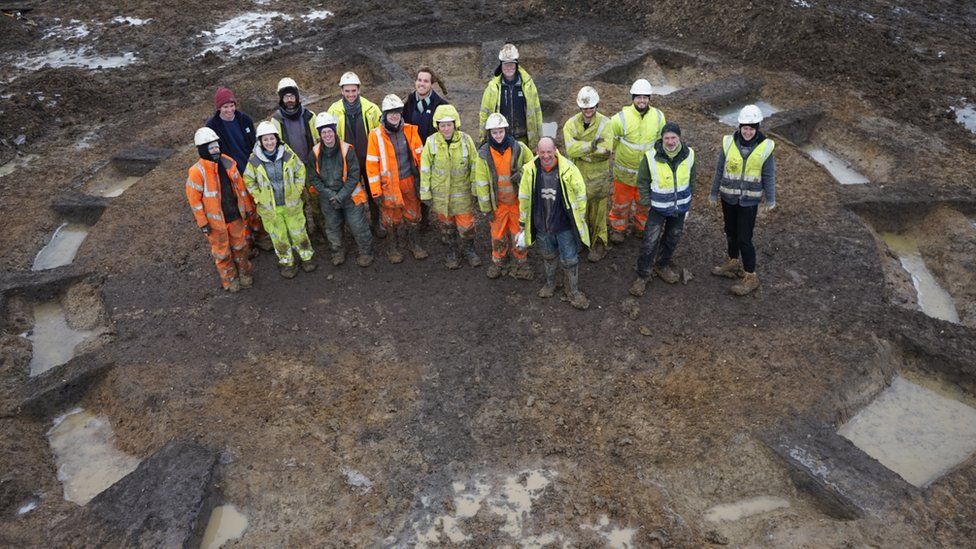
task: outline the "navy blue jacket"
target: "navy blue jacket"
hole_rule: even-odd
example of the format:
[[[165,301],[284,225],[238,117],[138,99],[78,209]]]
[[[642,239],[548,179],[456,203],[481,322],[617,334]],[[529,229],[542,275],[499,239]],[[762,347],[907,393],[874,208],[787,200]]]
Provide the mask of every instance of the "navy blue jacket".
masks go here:
[[[406,123],[412,124],[418,126],[418,132],[422,142],[426,142],[427,137],[438,131],[433,121],[433,115],[437,107],[449,103],[448,101],[439,95],[432,88],[429,98],[430,102],[428,108],[423,111],[417,110],[417,100],[416,91],[410,93],[405,101],[405,105],[403,113],[403,118]]]
[[[232,157],[237,164],[239,171],[242,175],[250,154],[253,149],[256,142],[255,129],[252,119],[245,113],[241,111],[236,111],[236,115],[234,121],[238,125],[243,136],[246,147],[245,151],[231,151],[228,145],[232,142],[229,136],[225,134],[223,120],[219,118],[219,109],[206,121],[206,126],[215,131],[220,138],[221,148],[222,152]]]

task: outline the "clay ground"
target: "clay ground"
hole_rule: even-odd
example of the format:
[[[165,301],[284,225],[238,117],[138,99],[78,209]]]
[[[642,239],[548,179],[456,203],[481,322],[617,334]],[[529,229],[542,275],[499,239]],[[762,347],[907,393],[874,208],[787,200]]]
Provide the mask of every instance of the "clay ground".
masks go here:
[[[24,271],[61,219],[48,205],[62,191],[87,191],[113,155],[136,144],[176,150],[104,210],[72,267],[86,276],[64,301],[102,309],[109,335],[93,356],[112,367],[63,408],[42,415],[8,411],[0,420],[0,545],[86,545],[65,526],[78,506],[63,499],[46,433],[54,416],[76,406],[109,416],[121,450],[144,459],[173,439],[192,440],[221,454],[216,490],[250,519],[237,547],[462,545],[467,546],[602,546],[629,527],[633,546],[905,547],[966,546],[976,537],[976,462],[971,459],[921,492],[850,521],[838,518],[791,479],[789,467],[767,445],[770,434],[803,417],[834,424],[849,418],[899,367],[938,371],[926,350],[976,346],[973,198],[974,136],[956,123],[947,108],[976,93],[971,80],[973,9],[950,2],[774,2],[766,7],[733,0],[731,18],[708,2],[677,1],[643,13],[635,1],[583,9],[572,3],[422,2],[420,7],[362,2],[321,4],[335,15],[319,22],[299,19],[313,7],[285,0],[258,6],[241,0],[214,6],[134,0],[93,7],[39,1],[26,21],[0,16],[0,52],[11,56],[52,49],[40,36],[60,18],[102,23],[98,52],[139,51],[137,64],[99,72],[75,68],[1,69],[0,160],[33,153],[37,158],[0,180],[0,261],[8,274]],[[810,140],[839,149],[873,182],[859,189],[842,187],[787,139],[777,140],[778,210],[760,217],[756,232],[762,289],[746,299],[729,295],[730,282],[707,274],[725,253],[720,211],[706,201],[718,145],[729,129],[695,101],[660,101],[700,157],[695,202],[675,261],[695,276],[686,286],[653,281],[639,301],[628,296],[638,240],[613,247],[605,261],[581,266],[581,282],[593,305],[585,313],[535,295],[539,282],[486,279],[483,268],[447,271],[433,232],[424,237],[432,258],[390,266],[382,257],[369,269],[327,265],[324,241],[316,238],[319,270],[284,281],[269,253],[257,257],[254,288],[234,296],[221,292],[206,243],[195,228],[182,191],[186,170],[195,160],[191,134],[210,115],[214,87],[229,84],[255,120],[272,112],[275,81],[286,75],[298,80],[310,109],[319,111],[339,97],[334,83],[345,69],[359,72],[369,99],[410,91],[412,68],[425,61],[444,74],[450,100],[460,106],[463,129],[472,131],[493,43],[515,39],[541,90],[546,121],[562,122],[575,112],[573,97],[587,76],[641,44],[662,43],[710,61],[671,66],[650,57],[625,71],[628,81],[646,70],[688,87],[740,73],[762,80],[759,97],[787,111],[817,104],[826,112]],[[935,273],[958,302],[962,325],[939,323],[913,310],[911,286],[875,235],[879,230],[914,230],[930,240]],[[207,47],[200,33],[242,12],[273,10],[296,17],[271,23],[279,44],[243,58],[195,55]],[[18,335],[31,325],[24,296],[4,299],[2,384],[6,396],[26,384],[31,349]],[[496,495],[507,478],[528,487],[531,470],[547,478],[525,514],[461,513],[456,496],[485,483]],[[704,519],[709,507],[757,496],[783,497],[790,506],[738,521],[715,523]],[[628,102],[628,83],[615,77],[597,81],[607,115]],[[154,19],[142,27],[108,23],[116,15]],[[32,494],[42,501],[37,510],[18,516],[15,509]],[[351,469],[369,477],[370,489],[349,485]],[[487,259],[487,227],[480,220],[478,246]],[[463,537],[453,540],[446,517],[457,517]],[[948,377],[973,392],[974,378]]]

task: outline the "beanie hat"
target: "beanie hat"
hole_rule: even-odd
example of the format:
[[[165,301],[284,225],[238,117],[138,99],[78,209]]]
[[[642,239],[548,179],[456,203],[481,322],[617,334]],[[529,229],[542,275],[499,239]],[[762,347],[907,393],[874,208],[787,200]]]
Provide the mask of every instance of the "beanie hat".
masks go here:
[[[681,130],[677,123],[671,122],[667,122],[663,127],[661,133],[662,137],[664,133],[673,133],[681,137]]]
[[[335,124],[327,124],[318,128],[319,133],[321,136],[321,132],[325,129],[331,129],[337,136],[338,134],[337,129],[337,125]]]
[[[232,102],[237,104],[236,98],[231,90],[226,87],[219,87],[216,91],[214,99],[215,108],[218,109],[225,104]]]

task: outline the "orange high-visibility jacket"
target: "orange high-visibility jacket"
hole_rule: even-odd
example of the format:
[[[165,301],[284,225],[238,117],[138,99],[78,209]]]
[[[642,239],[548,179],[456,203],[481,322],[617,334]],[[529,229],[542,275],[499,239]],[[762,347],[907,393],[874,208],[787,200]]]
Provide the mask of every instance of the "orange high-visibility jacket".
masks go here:
[[[219,229],[225,224],[221,205],[221,186],[217,162],[200,159],[189,169],[185,188],[186,196],[197,224],[201,228],[209,224],[213,227]],[[235,192],[240,213],[245,222],[252,215],[254,208],[253,200],[245,187],[234,160],[226,154],[221,154],[220,159],[230,179]]]
[[[371,195],[375,198],[381,198],[386,202],[385,206],[403,206],[403,201],[400,186],[399,169],[395,149],[392,142],[386,134],[385,128],[381,125],[369,133],[366,162],[366,169]],[[417,125],[403,123],[403,130],[414,165],[412,171],[416,172],[420,165],[420,156],[424,146],[420,139]]]
[[[343,165],[342,182],[344,186],[348,177],[348,171],[347,156],[349,149],[352,145],[348,143],[339,141],[340,153],[342,159]],[[354,204],[359,205],[366,203],[366,196],[361,180],[356,186],[351,196]],[[316,175],[321,175],[319,160],[321,152],[321,142],[315,145],[312,150],[314,158],[314,167]],[[318,192],[313,186],[309,186],[309,191],[314,194],[318,194]]]

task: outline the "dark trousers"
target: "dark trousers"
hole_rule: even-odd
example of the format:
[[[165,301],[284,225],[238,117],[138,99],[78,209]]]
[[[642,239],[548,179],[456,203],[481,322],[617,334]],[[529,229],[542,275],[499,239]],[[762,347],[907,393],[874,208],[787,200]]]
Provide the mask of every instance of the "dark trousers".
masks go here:
[[[744,270],[750,273],[755,272],[756,262],[756,254],[752,239],[759,205],[747,207],[729,204],[723,200],[722,204],[725,232],[727,239],[729,258],[735,259],[741,256]]]
[[[671,216],[666,216],[650,208],[648,213],[643,236],[637,261],[637,273],[640,278],[650,278],[652,264],[659,267],[663,267],[669,265],[682,233],[685,219],[685,213],[676,213]]]
[[[320,194],[319,203],[325,219],[324,232],[329,242],[330,247],[333,253],[343,249],[343,223],[347,224],[352,235],[357,244],[360,253],[368,255],[372,254],[372,236],[370,232],[368,218],[368,204],[357,205],[348,197],[340,208],[335,208]]]

